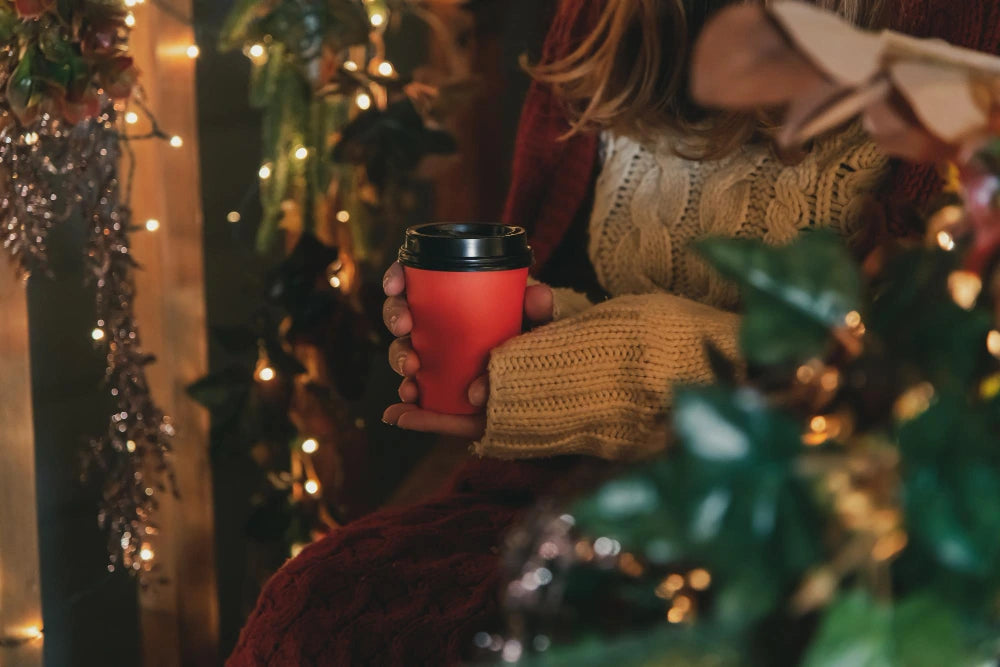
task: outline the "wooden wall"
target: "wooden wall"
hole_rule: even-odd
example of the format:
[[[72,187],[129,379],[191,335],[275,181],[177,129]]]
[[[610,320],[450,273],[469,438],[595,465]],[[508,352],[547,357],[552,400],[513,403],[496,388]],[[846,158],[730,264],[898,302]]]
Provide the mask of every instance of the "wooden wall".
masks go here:
[[[190,24],[191,0],[162,0],[137,6],[133,48],[150,108],[166,133],[183,138],[179,148],[157,140],[136,147],[137,168],[133,196],[134,219],[139,223],[153,217],[161,223],[158,231],[135,235],[134,253],[144,268],[137,275],[137,314],[146,348],[155,353],[159,362],[150,368],[151,385],[159,403],[177,426],[174,461],[181,495],[180,502],[165,501],[159,519],[163,534],[157,545],[157,557],[169,583],[140,592],[143,666],[159,667],[211,665],[217,663],[218,619],[214,566],[212,493],[208,443],[208,414],[187,397],[184,388],[207,372],[207,342],[205,322],[202,221],[195,88],[195,62],[185,52],[196,41]]]
[[[4,265],[0,271],[0,374],[0,386],[0,638],[26,639],[42,628],[42,623],[35,469],[35,457],[28,331],[28,315],[25,284],[13,275],[11,267]],[[42,664],[42,640],[36,639],[20,646],[0,647],[0,665],[12,667],[31,667]]]

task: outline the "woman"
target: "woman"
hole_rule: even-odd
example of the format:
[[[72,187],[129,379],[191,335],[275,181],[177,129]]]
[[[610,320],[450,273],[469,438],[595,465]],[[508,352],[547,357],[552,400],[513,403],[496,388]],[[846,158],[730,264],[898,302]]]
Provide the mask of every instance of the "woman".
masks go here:
[[[758,114],[714,113],[698,107],[689,96],[690,45],[709,15],[730,1],[631,0],[609,3],[598,17],[595,30],[566,56],[544,63],[533,71],[537,80],[551,85],[570,111],[570,134],[600,133],[602,157],[589,226],[589,256],[602,287],[612,298],[596,306],[579,293],[533,285],[524,303],[529,320],[556,322],[513,340],[493,352],[488,374],[469,387],[470,402],[485,407],[484,417],[433,415],[416,408],[419,359],[405,338],[413,323],[405,302],[403,274],[397,263],[386,274],[385,324],[400,338],[390,347],[390,362],[405,378],[398,392],[404,403],[388,408],[383,419],[397,426],[474,437],[479,455],[506,458],[585,454],[614,459],[642,457],[665,447],[664,425],[673,385],[708,381],[712,375],[703,348],[705,340],[734,357],[739,323],[736,291],[697,257],[690,242],[710,235],[758,238],[781,245],[803,230],[829,228],[854,241],[865,237],[879,221],[862,218],[875,208],[874,196],[889,175],[889,162],[857,124],[819,139],[802,155],[781,155],[776,149],[772,125]],[[883,28],[888,7],[883,0],[822,0],[818,3],[867,28]]]
[[[402,427],[460,432],[480,439],[479,452],[507,457],[577,451],[613,457],[639,455],[663,445],[657,433],[670,379],[694,381],[707,378],[700,347],[704,331],[729,352],[738,318],[724,309],[733,305],[733,292],[703,269],[684,248],[684,241],[708,230],[779,240],[803,227],[830,226],[849,236],[862,224],[854,209],[883,183],[882,203],[927,201],[939,186],[934,168],[891,167],[854,128],[820,142],[805,156],[776,156],[770,149],[766,123],[704,115],[685,98],[684,69],[678,65],[703,18],[725,2],[684,2],[684,23],[675,0],[565,0],[560,6],[522,120],[507,220],[530,226],[539,265],[550,262],[575,218],[590,222],[592,258],[603,285],[619,296],[595,307],[572,293],[539,287],[530,290],[526,309],[533,318],[558,320],[510,343],[492,361],[486,423],[431,416],[405,404],[387,410],[386,418]],[[489,628],[500,580],[496,553],[505,528],[578,462],[573,456],[538,461],[471,460],[437,498],[414,507],[377,513],[341,529],[288,563],[268,584],[229,664],[236,665],[451,664],[458,660],[474,632]],[[834,5],[861,23],[879,24],[883,4],[894,28],[994,52],[1000,44],[1000,10],[992,0],[965,1],[957,12],[951,0],[888,0],[884,3],[839,2]],[[539,361],[558,365],[568,349],[592,355],[583,366],[560,366],[558,393],[547,387],[538,411],[530,384],[552,374],[533,370]],[[404,302],[392,299],[387,320],[400,336],[409,327]],[[603,160],[596,188],[591,177],[598,157],[598,135],[592,128],[603,131]],[[419,363],[400,342],[392,351],[406,354],[403,371],[410,375]],[[385,286],[396,297],[404,286],[392,271]],[[615,386],[618,376],[637,372],[633,386]],[[632,358],[648,358],[656,369],[648,374]],[[634,356],[607,354],[621,349],[623,336]],[[403,398],[416,398],[404,382]],[[612,388],[594,391],[592,380]],[[595,194],[593,216],[585,204]],[[590,414],[604,409],[601,421]]]

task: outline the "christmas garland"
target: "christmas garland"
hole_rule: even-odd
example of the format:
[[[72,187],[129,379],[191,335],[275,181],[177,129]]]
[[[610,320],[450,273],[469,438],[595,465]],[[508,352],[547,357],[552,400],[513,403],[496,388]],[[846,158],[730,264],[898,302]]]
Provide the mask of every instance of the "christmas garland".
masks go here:
[[[256,508],[247,530],[261,542],[282,542],[293,551],[357,514],[342,498],[338,483],[323,484],[314,457],[341,457],[345,446],[365,450],[366,425],[348,406],[361,396],[373,353],[387,342],[383,328],[372,326],[382,304],[377,298],[382,273],[390,261],[422,195],[417,169],[424,157],[455,152],[455,141],[440,125],[470,83],[434,69],[435,84],[416,80],[388,59],[386,33],[410,15],[449,53],[450,38],[422,0],[241,0],[228,15],[220,35],[220,50],[239,50],[251,61],[250,102],[263,115],[262,159],[258,173],[262,214],[255,246],[261,264],[270,268],[252,326],[211,331],[216,340],[232,353],[229,365],[190,386],[190,394],[213,412],[212,438],[215,453],[249,453],[266,472],[267,483],[255,495]],[[241,211],[232,211],[229,222],[243,222]],[[342,483],[350,473],[341,469],[336,476]]]
[[[92,440],[86,456],[85,474],[101,477],[104,497],[97,520],[109,535],[110,571],[121,565],[145,582],[154,570],[157,494],[175,488],[169,459],[173,426],[152,399],[144,369],[154,359],[142,350],[134,315],[133,261],[128,238],[134,229],[127,188],[118,170],[128,142],[123,115],[128,104],[136,101],[137,71],[129,54],[128,37],[134,18],[118,0],[3,0],[0,4],[0,178],[0,223],[5,233],[4,244],[21,276],[50,273],[46,239],[56,225],[83,224],[88,231],[85,249],[91,283],[96,289],[96,322],[92,334],[96,346],[107,352],[106,383],[115,405],[105,434]],[[150,136],[166,138],[153,121]]]

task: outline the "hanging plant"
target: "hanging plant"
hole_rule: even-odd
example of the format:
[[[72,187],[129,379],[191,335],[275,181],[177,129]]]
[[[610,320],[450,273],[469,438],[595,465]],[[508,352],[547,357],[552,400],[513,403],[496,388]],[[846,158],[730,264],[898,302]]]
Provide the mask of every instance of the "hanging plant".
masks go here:
[[[106,384],[114,405],[105,435],[93,439],[85,457],[85,474],[101,480],[104,498],[97,519],[108,534],[109,570],[120,566],[140,576],[144,584],[155,569],[156,514],[159,494],[176,490],[169,458],[174,427],[152,399],[144,369],[154,358],[143,350],[134,316],[134,287],[130,235],[133,225],[127,188],[118,171],[127,140],[121,115],[136,91],[138,73],[129,52],[129,14],[119,2],[84,0],[72,3],[52,0],[4,0],[0,2],[0,225],[4,231],[4,245],[21,276],[51,272],[47,247],[48,236],[56,225],[83,224],[87,230],[85,249],[89,281],[96,289],[95,345],[107,354]],[[164,137],[154,123],[153,136]]]

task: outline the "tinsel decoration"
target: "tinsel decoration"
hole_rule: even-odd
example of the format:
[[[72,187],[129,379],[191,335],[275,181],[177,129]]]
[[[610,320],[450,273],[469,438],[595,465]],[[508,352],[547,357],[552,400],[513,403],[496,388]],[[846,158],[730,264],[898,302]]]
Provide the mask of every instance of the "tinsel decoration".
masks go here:
[[[100,477],[104,495],[97,520],[108,535],[109,571],[123,566],[146,583],[154,569],[157,493],[177,489],[169,459],[173,426],[152,399],[144,369],[154,358],[142,350],[134,314],[134,261],[130,253],[131,212],[119,169],[129,142],[117,115],[133,95],[136,72],[128,53],[126,11],[121,4],[94,0],[75,3],[0,2],[0,40],[7,45],[0,52],[0,115],[0,223],[5,233],[4,244],[20,276],[26,279],[31,273],[51,274],[46,239],[56,225],[84,223],[89,229],[85,250],[90,281],[96,290],[96,324],[91,337],[107,354],[106,381],[114,406],[105,435],[93,439],[84,455],[84,478]],[[154,122],[152,136],[162,136]]]

